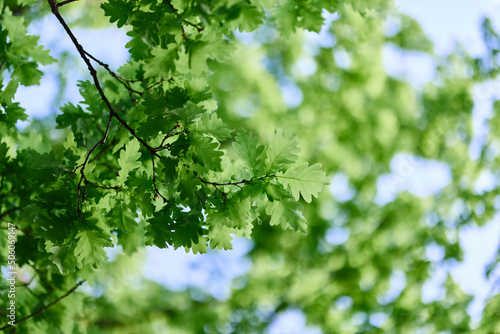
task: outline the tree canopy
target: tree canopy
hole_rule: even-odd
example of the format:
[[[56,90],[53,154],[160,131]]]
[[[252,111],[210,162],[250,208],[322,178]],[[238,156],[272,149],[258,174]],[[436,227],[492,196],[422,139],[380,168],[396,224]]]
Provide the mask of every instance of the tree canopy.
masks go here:
[[[84,0],[5,0],[0,3],[0,255],[3,277],[15,272],[15,299],[11,281],[1,280],[1,329],[22,333],[265,333],[278,315],[288,310],[301,310],[308,324],[328,333],[499,333],[498,315],[499,295],[492,292],[479,323],[472,323],[467,307],[472,300],[449,274],[440,297],[432,301],[422,300],[423,286],[439,267],[463,260],[458,232],[465,226],[482,226],[494,218],[500,202],[498,186],[477,190],[477,180],[485,174],[499,175],[500,104],[496,102],[479,145],[473,127],[474,87],[498,76],[500,39],[487,18],[481,27],[487,52],[474,58],[460,45],[446,57],[435,55],[432,44],[415,20],[398,12],[391,0],[250,0],[246,1],[110,0],[100,3]],[[140,275],[145,246],[183,248],[193,254],[232,250],[234,238],[251,238],[250,269],[234,281],[228,297],[218,298],[198,287],[175,292]],[[56,113],[21,128],[18,122],[28,118],[25,108],[15,97],[18,87],[41,84],[43,66],[55,63],[62,79],[68,65],[39,43],[39,37],[28,33],[29,25],[47,16],[60,25],[59,38],[70,40],[88,74],[78,84],[80,103],[63,102]],[[116,69],[94,56],[73,32],[75,28],[96,29],[112,25],[127,32],[129,60]],[[434,79],[420,88],[386,73],[382,55],[388,44],[402,52],[430,56],[435,67]],[[437,191],[420,197],[397,186],[412,175],[393,159],[400,154],[445,165],[450,180]],[[380,201],[380,188],[392,190],[394,198]],[[438,260],[428,257],[429,246],[443,252]],[[108,248],[119,248],[124,251],[108,260]],[[485,271],[491,275],[500,259],[500,253]],[[8,318],[11,302],[15,300],[15,318]],[[340,197],[336,181],[344,182],[346,189]],[[386,30],[389,15],[396,24],[392,31]],[[313,32],[324,38],[318,42],[310,41]]]

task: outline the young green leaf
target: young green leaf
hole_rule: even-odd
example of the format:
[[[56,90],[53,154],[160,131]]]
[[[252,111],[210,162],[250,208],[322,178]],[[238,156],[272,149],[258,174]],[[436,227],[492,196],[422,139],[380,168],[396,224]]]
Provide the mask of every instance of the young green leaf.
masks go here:
[[[179,58],[179,53],[176,44],[169,44],[166,49],[154,49],[151,51],[152,57],[146,61],[146,64],[144,65],[145,73],[145,78],[166,78],[170,77],[175,70],[176,66],[174,60]]]
[[[78,260],[75,256],[75,247],[74,242],[68,245],[54,246],[49,249],[52,254],[49,258],[57,267],[62,275],[66,275],[70,273],[75,271],[78,264]]]
[[[266,209],[266,213],[271,216],[270,225],[272,226],[276,225],[281,224],[282,228],[286,229],[290,228],[294,230],[305,234],[307,225],[306,224],[306,220],[302,214],[302,205],[291,197],[287,197],[280,200],[275,200],[272,202],[268,202]]]
[[[122,201],[116,201],[113,209],[111,213],[112,217],[113,217],[113,221],[117,227],[124,230],[129,232],[134,230],[138,224],[135,220],[137,213],[130,211],[129,207]]]
[[[120,158],[117,160],[121,168],[119,172],[118,180],[122,186],[125,182],[130,172],[131,171],[140,167],[143,164],[139,161],[136,161],[141,157],[141,153],[139,152],[140,144],[136,139],[132,139],[125,147],[125,149],[120,152]]]
[[[226,226],[224,222],[228,219],[222,215],[218,213],[208,214],[206,221],[208,228],[209,228],[208,237],[210,241],[210,248],[215,249],[223,250],[221,249],[229,250],[233,247],[231,242],[233,238],[230,234],[231,234],[233,229]]]
[[[311,202],[312,198],[311,196],[318,197],[318,193],[321,191],[323,186],[329,184],[329,179],[325,176],[326,174],[320,169],[322,165],[318,163],[311,166],[310,167],[306,161],[297,167],[290,167],[284,174],[280,173],[276,175],[279,181],[291,191],[295,199],[298,200],[300,194],[304,200],[309,203]]]
[[[213,170],[220,170],[221,166],[221,157],[225,153],[219,149],[220,144],[211,137],[205,137],[202,135],[195,135],[193,138],[193,148],[192,146],[193,154],[193,162],[200,164],[201,166],[205,166]]]
[[[291,164],[295,162],[298,158],[297,154],[302,150],[298,147],[298,142],[296,136],[278,130],[270,136],[269,141],[269,146],[267,152],[267,157],[265,162],[267,170],[267,174],[271,174],[279,170],[283,165],[287,164]]]
[[[196,133],[202,133],[210,135],[217,139],[219,141],[223,141],[231,137],[232,129],[225,124],[224,124],[222,120],[218,118],[216,113],[208,114],[209,113],[204,113],[201,118],[196,121],[193,126],[191,132]]]
[[[81,265],[91,264],[94,268],[106,259],[106,251],[102,248],[107,247],[113,247],[113,245],[108,234],[95,230],[82,230],[77,234],[76,239],[78,239],[75,249],[75,253],[76,257]]]
[[[262,168],[262,154],[264,150],[264,146],[258,144],[258,137],[252,137],[252,134],[243,129],[240,129],[232,145],[236,151],[237,156],[241,159],[247,168],[252,178],[259,175]]]

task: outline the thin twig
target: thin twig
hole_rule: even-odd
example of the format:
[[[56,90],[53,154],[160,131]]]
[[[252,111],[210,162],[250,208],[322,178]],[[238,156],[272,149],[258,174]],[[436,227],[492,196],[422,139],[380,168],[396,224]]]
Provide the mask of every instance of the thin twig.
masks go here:
[[[90,58],[106,69],[111,76],[112,76],[122,84],[129,92],[130,97],[134,100],[134,99],[131,94],[131,93],[135,93],[141,96],[142,96],[143,93],[133,89],[128,83],[130,81],[118,75],[113,71],[110,69],[109,65],[101,61],[93,56],[88,52],[84,50],[85,54]]]
[[[84,280],[83,280],[79,282],[72,288],[66,293],[52,302],[29,315],[21,319],[14,322],[14,325],[25,321],[35,316],[54,305],[72,293],[81,285],[86,281]],[[0,328],[0,331],[10,327],[12,326],[10,324]]]
[[[201,27],[200,27],[197,25],[188,21],[183,19],[182,22],[187,24],[197,29],[197,32],[200,33],[205,29]]]
[[[20,209],[19,207],[15,207],[13,208],[12,208],[5,212],[1,214],[0,215],[0,220],[1,220],[5,217],[13,212],[18,211],[16,210]]]
[[[248,183],[251,181],[245,180],[244,180],[236,182],[230,182],[222,183],[206,181],[198,176],[196,177],[202,182],[206,184],[209,184],[213,186],[235,186],[242,187],[239,185]]]
[[[147,88],[145,89],[148,90],[149,90],[154,87],[160,84],[164,81],[163,77],[159,82],[153,84]]]
[[[169,147],[170,146],[166,145],[164,146],[165,141],[169,138],[180,134],[184,131],[174,132],[175,130],[182,127],[180,125],[176,125],[169,133],[165,135],[160,145],[154,149],[158,151],[163,150]]]
[[[80,174],[81,176],[77,186],[78,200],[78,211],[80,214],[82,213],[81,208],[81,185],[84,180],[86,180],[86,177],[84,172],[85,168],[89,161],[89,159],[92,154],[96,149],[96,148],[104,143],[106,139],[109,132],[112,119],[112,113],[110,113],[110,116],[107,124],[105,133],[102,139],[97,142],[89,151],[83,163],[80,168]],[[87,182],[85,182],[85,186],[83,194],[84,200],[86,196],[86,191],[85,193]]]
[[[111,147],[117,142],[116,138],[114,138],[111,143],[107,144],[95,157],[90,160],[90,162],[92,162],[98,159]]]
[[[237,186],[242,189],[241,184],[246,184],[250,182],[248,180],[244,180],[237,182],[232,182],[220,183],[207,181],[198,176],[195,177],[205,184],[208,184],[214,187],[221,195],[225,204],[226,204],[227,196],[226,192],[222,191],[219,187],[220,186]]]
[[[171,0],[164,0],[166,4],[170,7],[171,11],[175,14],[179,21],[182,32],[183,38],[185,40],[187,40],[187,38],[185,30],[183,24],[182,25],[183,20],[181,16],[177,10],[172,4],[170,1]]]
[[[65,0],[67,1],[62,1],[64,2],[57,3],[57,7],[59,7],[63,6],[72,2],[79,1],[77,0]]]
[[[160,197],[162,198],[164,203],[167,203],[168,201],[159,191],[156,185],[156,180],[155,165],[154,156],[152,152],[150,152],[151,154],[152,166],[153,180],[153,184],[155,192],[155,195]]]

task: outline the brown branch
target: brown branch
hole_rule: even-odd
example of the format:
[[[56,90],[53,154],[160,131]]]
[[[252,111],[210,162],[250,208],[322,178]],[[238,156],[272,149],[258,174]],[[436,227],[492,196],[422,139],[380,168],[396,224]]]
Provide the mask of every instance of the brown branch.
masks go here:
[[[145,142],[144,140],[137,136],[135,130],[130,127],[127,122],[122,119],[118,114],[114,114],[113,117],[119,121],[142,145],[151,153],[155,155],[160,158],[161,158],[156,152],[155,148],[154,148]]]
[[[39,314],[57,303],[61,300],[65,298],[72,293],[81,285],[86,281],[84,280],[83,280],[79,282],[72,288],[66,293],[52,302],[29,315],[21,319],[14,322],[14,325],[25,321]],[[11,325],[7,325],[1,328],[0,327],[0,331],[8,328],[12,326]]]
[[[122,119],[114,109],[106,95],[105,95],[98,78],[96,70],[91,64],[90,59],[94,60],[100,65],[104,66],[102,62],[99,61],[84,50],[59,12],[59,4],[54,0],[47,0],[51,8],[52,13],[54,14],[72,41],[81,57],[87,66],[92,77],[97,90],[110,113],[108,122],[103,136],[89,151],[83,163],[75,168],[74,173],[80,167],[80,179],[77,186],[78,198],[78,210],[80,214],[82,213],[81,209],[82,195],[83,193],[83,201],[86,197],[86,191],[87,185],[90,185],[104,189],[117,189],[113,188],[102,187],[88,181],[85,175],[85,169],[89,161],[89,159],[98,146],[104,145],[109,133],[111,124],[113,118],[117,119],[151,154],[160,157],[154,148],[137,136],[135,130],[130,127],[127,122]],[[82,189],[82,183],[83,187],[83,192]]]
[[[218,187],[223,186],[237,186],[242,189],[241,184],[246,184],[250,182],[248,180],[244,180],[237,182],[230,182],[220,183],[207,181],[198,176],[196,176],[202,183],[211,185],[212,186],[220,193],[222,197],[225,204],[226,204],[227,194]]]
[[[80,214],[82,213],[81,208],[81,189],[82,181],[86,180],[85,181],[85,186],[83,194],[84,200],[86,196],[86,190],[87,180],[84,172],[85,168],[89,161],[89,159],[92,154],[96,149],[96,148],[104,143],[107,137],[109,132],[112,119],[112,113],[110,113],[110,116],[107,124],[105,133],[102,139],[97,142],[87,154],[87,155],[83,163],[80,168],[80,174],[81,176],[77,186],[78,198],[78,211]]]
[[[183,25],[182,22],[183,21],[181,16],[177,10],[172,4],[170,1],[171,0],[164,0],[171,10],[176,16],[179,20],[181,29],[182,31],[183,39],[186,40],[187,40],[187,38],[185,30]]]
[[[152,166],[153,180],[153,184],[155,192],[155,196],[156,198],[158,196],[162,198],[164,203],[167,203],[168,201],[159,191],[156,185],[156,180],[155,165],[154,156],[153,152],[149,152],[151,153]]]
[[[143,95],[143,93],[138,91],[131,88],[129,84],[130,80],[128,80],[122,77],[117,75],[115,72],[110,69],[109,65],[99,60],[86,51],[84,50],[85,54],[90,58],[106,69],[110,75],[114,77],[117,80],[128,90],[130,98],[134,101],[136,100],[130,94],[135,93],[141,96]]]
[[[213,186],[235,186],[242,187],[239,185],[249,183],[249,181],[248,180],[244,180],[236,182],[230,182],[222,183],[212,182],[204,180],[198,176],[196,177],[202,182],[206,184],[209,184]]]
[[[81,57],[86,64],[93,79],[94,84],[110,113],[109,119],[102,139],[97,142],[87,154],[80,171],[81,177],[77,187],[78,197],[78,210],[81,214],[81,187],[82,183],[85,178],[84,172],[90,157],[97,147],[104,144],[108,136],[112,119],[115,114],[117,114],[104,92],[97,77],[97,73],[95,69],[92,65],[84,50],[59,12],[58,8],[59,4],[54,0],[48,0],[52,12],[56,17],[72,41]],[[85,199],[85,191],[83,195]]]
[[[111,143],[110,143],[103,148],[95,157],[90,160],[90,162],[92,162],[98,159],[112,146],[117,142],[116,138],[114,138]]]
[[[115,190],[119,191],[120,189],[120,187],[118,186],[111,187],[101,186],[94,183],[90,181],[85,177],[84,182],[87,184],[85,185],[90,185],[96,188],[98,188],[108,190]]]
[[[18,211],[16,210],[20,209],[19,207],[16,207],[12,208],[5,212],[1,214],[0,215],[0,220],[1,220],[13,212]]]
[[[57,3],[57,7],[60,7],[64,5],[68,4],[72,2],[79,1],[77,0],[67,0],[59,3]]]
[[[186,34],[184,29],[183,24],[184,23],[193,27],[196,28],[198,33],[200,33],[205,29],[193,23],[182,18],[182,17],[179,12],[175,8],[170,1],[171,0],[164,0],[166,4],[170,7],[171,10],[176,16],[179,20],[183,35],[184,40],[186,40]]]
[[[179,128],[181,128],[181,126],[180,125],[176,125],[169,133],[165,135],[161,143],[158,147],[155,148],[156,151],[160,151],[169,148],[169,144],[165,145],[164,144],[167,139],[174,136],[181,134],[184,131],[174,132],[174,131]]]
[[[182,22],[187,24],[197,29],[198,34],[199,34],[205,29],[201,27],[200,27],[197,25],[186,20],[182,19]]]
[[[164,80],[163,78],[158,82],[153,84],[147,88],[145,89],[148,90],[149,90],[157,85],[161,84]]]

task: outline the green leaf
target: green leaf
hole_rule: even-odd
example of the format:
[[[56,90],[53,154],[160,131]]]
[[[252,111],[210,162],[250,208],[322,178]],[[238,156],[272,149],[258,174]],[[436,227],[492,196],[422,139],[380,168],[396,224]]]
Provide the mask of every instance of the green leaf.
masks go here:
[[[57,124],[56,129],[62,129],[71,126],[72,132],[77,132],[78,127],[78,123],[77,123],[79,119],[88,119],[92,117],[90,113],[85,113],[80,105],[75,106],[69,102],[66,106],[61,107],[62,114],[57,116],[56,119]]]
[[[79,91],[84,100],[79,102],[88,106],[86,109],[90,112],[95,115],[101,115],[106,108],[101,96],[94,84],[87,80],[85,81],[81,81],[78,83]]]
[[[298,145],[298,142],[296,136],[282,132],[281,130],[277,130],[275,133],[270,136],[269,142],[269,146],[267,152],[267,157],[265,162],[267,169],[267,174],[273,173],[279,170],[283,165],[288,164],[292,164],[298,159],[297,152],[298,154],[301,150]]]
[[[197,36],[196,40],[187,44],[187,52],[189,55],[189,65],[192,71],[197,74],[200,74],[207,71],[207,59],[215,59],[221,62],[225,60],[230,56],[234,49],[234,45],[225,40],[220,34],[213,32]]]
[[[266,194],[270,202],[271,201],[272,202],[276,200],[279,201],[285,198],[290,197],[290,192],[285,189],[282,184],[268,183],[265,188]]]
[[[66,275],[70,273],[75,271],[78,264],[78,260],[75,256],[75,248],[73,243],[68,245],[56,246],[50,247],[50,252],[53,254],[48,257],[57,267],[62,275]]]
[[[181,108],[179,108],[171,110],[172,114],[178,116],[178,119],[182,121],[186,127],[187,126],[196,120],[199,116],[200,115],[205,112],[205,109],[201,106],[195,104],[190,101],[189,101]]]
[[[132,30],[127,32],[127,35],[131,37],[131,40],[124,46],[129,48],[129,52],[133,60],[137,61],[141,61],[150,55],[150,51],[149,46],[137,32]]]
[[[207,246],[208,238],[204,236],[199,236],[199,240],[198,243],[192,243],[191,247],[190,247],[194,255],[195,254],[202,254],[207,253]],[[190,251],[189,250],[188,246],[187,248],[186,246],[186,252]]]
[[[19,103],[15,103],[8,105],[4,108],[0,107],[0,121],[8,126],[14,126],[19,120],[23,120],[23,121],[28,119],[28,115],[25,114],[25,109],[19,106]]]
[[[251,177],[259,176],[262,168],[262,154],[264,151],[264,146],[258,144],[258,137],[252,137],[252,134],[243,129],[240,129],[232,145],[236,151],[237,156],[241,159],[246,167],[247,167]]]
[[[117,179],[122,186],[124,184],[130,172],[131,171],[140,167],[143,164],[139,161],[136,161],[141,157],[141,153],[139,152],[140,144],[135,138],[126,145],[124,150],[121,150],[120,155],[118,162],[121,169],[119,172],[119,175]]]
[[[310,167],[306,161],[297,167],[290,167],[284,174],[280,173],[276,175],[279,181],[291,191],[295,199],[299,201],[299,193],[305,201],[309,203],[313,200],[311,196],[317,197],[323,186],[329,184],[329,179],[325,176],[326,174],[320,169],[322,165],[318,163],[311,166]]]
[[[103,9],[106,16],[110,17],[110,23],[117,22],[118,29],[119,28],[126,24],[133,12],[135,5],[133,1],[119,0],[109,0],[105,3],[100,4],[102,9]]]
[[[293,199],[292,197],[287,197],[280,200],[275,200],[272,202],[268,202],[266,209],[266,213],[271,216],[270,225],[272,226],[280,224],[283,229],[292,229],[298,232],[306,234],[306,220],[303,216],[301,212],[303,208],[301,204]]]
[[[210,248],[222,250],[222,249],[229,250],[233,248],[232,243],[233,237],[230,235],[233,231],[233,229],[226,226],[224,222],[227,218],[220,214],[214,213],[207,216],[206,222],[209,229],[208,234],[208,238],[210,241]]]
[[[106,254],[104,247],[113,247],[113,244],[110,240],[110,236],[107,234],[100,231],[94,230],[82,230],[77,234],[76,239],[78,239],[75,249],[75,255],[79,262],[83,265],[89,264],[96,268],[99,264],[107,259]]]
[[[192,148],[193,152],[193,162],[205,167],[205,166],[213,170],[220,170],[221,166],[221,157],[225,153],[219,150],[219,143],[211,137],[205,137],[201,135],[195,135],[192,142],[193,146]]]
[[[37,63],[31,62],[26,62],[18,65],[15,69],[12,74],[13,77],[18,79],[21,84],[27,86],[38,85],[40,84],[40,80],[43,74],[38,68]]]
[[[137,213],[130,210],[129,206],[124,203],[124,201],[116,201],[113,209],[111,213],[113,218],[113,221],[117,227],[124,230],[128,232],[132,231],[136,228],[138,224],[135,219],[137,217]]]
[[[29,6],[31,6],[37,3],[38,0],[20,0],[18,1],[20,5]]]
[[[50,51],[46,49],[41,45],[37,45],[35,46],[30,47],[29,54],[32,59],[37,62],[43,65],[48,65],[56,61],[55,60],[50,54]],[[39,38],[38,36],[30,36],[28,37],[33,37],[33,44],[36,44],[38,42]]]
[[[172,244],[172,238],[174,227],[173,228],[174,223],[172,219],[170,209],[169,211],[169,206],[166,206],[161,209],[161,211],[156,213],[154,217],[148,220],[148,224],[146,225],[145,230],[146,244],[151,246],[154,245],[160,248],[166,248],[170,244]]]
[[[5,87],[1,87],[0,94],[0,101],[2,101],[7,104],[12,104],[12,100],[13,100],[17,90],[19,86],[19,80],[15,79],[16,78],[11,78],[11,79],[7,84]]]
[[[264,15],[263,11],[254,6],[250,4],[245,3],[241,3],[240,6],[241,11],[239,21],[240,22],[238,30],[241,32],[245,31],[246,32],[251,32],[258,28],[264,21]]]
[[[191,132],[195,133],[199,133],[208,134],[214,137],[219,141],[224,141],[227,139],[232,137],[231,132],[232,134],[233,129],[229,127],[219,118],[218,118],[216,113],[208,114],[210,113],[204,113],[201,118],[196,120],[191,131]]]
[[[166,49],[161,48],[159,49],[153,49],[151,52],[152,57],[147,60],[144,66],[145,74],[143,75],[147,78],[158,78],[169,79],[176,68],[174,60],[179,58],[179,55],[177,47],[175,44],[169,44]]]

